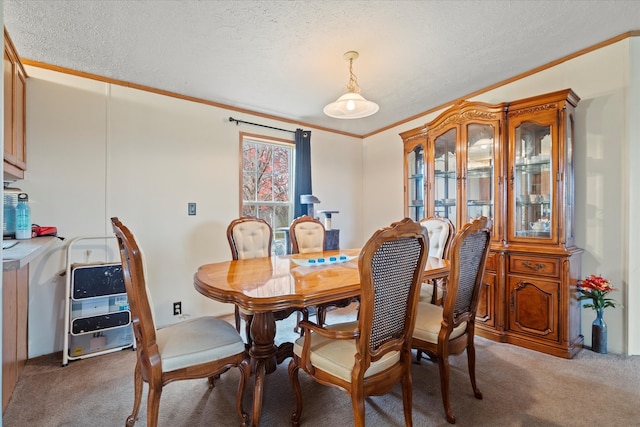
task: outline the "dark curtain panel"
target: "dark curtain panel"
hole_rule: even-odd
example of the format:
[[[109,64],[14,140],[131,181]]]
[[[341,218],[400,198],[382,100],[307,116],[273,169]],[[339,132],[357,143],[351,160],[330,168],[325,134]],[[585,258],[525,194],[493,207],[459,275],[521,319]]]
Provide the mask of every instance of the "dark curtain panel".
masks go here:
[[[295,133],[295,168],[294,191],[294,219],[307,213],[307,205],[300,204],[300,195],[308,194],[312,194],[311,167],[311,151],[310,146],[311,132],[306,130],[297,129]]]

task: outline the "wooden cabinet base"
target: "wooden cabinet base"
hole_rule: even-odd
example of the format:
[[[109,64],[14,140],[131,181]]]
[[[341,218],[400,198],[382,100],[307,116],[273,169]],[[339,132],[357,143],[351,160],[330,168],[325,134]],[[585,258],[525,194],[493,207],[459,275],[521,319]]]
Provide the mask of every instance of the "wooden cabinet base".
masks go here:
[[[563,345],[559,344],[555,345],[542,343],[539,341],[531,341],[522,336],[512,335],[511,334],[506,336],[506,342],[511,344],[548,354],[569,359],[573,357],[582,350],[583,342],[583,336],[579,336],[574,342]]]
[[[2,310],[3,321],[2,330],[3,347],[2,352],[2,408],[4,412],[27,359],[27,326],[29,273],[28,265],[18,270],[3,271],[2,288],[3,305]]]
[[[555,356],[570,359],[572,358],[582,350],[584,341],[582,335],[578,336],[576,340],[565,345],[549,343],[543,343],[539,340],[532,340],[525,337],[498,331],[488,328],[484,328],[481,326],[476,326],[476,335],[492,341],[510,344],[536,351]]]

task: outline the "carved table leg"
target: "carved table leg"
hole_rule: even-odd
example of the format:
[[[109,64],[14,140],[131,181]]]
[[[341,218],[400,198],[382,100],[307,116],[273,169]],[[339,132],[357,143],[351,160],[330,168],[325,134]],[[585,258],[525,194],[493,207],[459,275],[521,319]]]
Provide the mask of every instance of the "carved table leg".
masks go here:
[[[255,371],[255,378],[253,404],[252,426],[258,426],[261,414],[265,376],[275,371],[278,364],[293,355],[293,343],[284,343],[278,347],[275,346],[276,325],[273,312],[255,312],[251,324],[251,334],[252,344],[249,351]]]
[[[251,331],[252,345],[249,351],[250,356],[255,364],[255,378],[253,408],[252,421],[252,426],[258,426],[260,418],[265,375],[274,372],[276,368],[276,357],[277,349],[274,344],[276,329],[274,316],[272,312],[256,312],[251,323]]]

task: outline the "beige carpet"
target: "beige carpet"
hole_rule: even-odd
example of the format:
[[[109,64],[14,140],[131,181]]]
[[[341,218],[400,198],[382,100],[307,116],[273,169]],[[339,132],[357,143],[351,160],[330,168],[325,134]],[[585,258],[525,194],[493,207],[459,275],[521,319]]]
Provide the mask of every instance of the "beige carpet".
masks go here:
[[[478,385],[484,396],[483,400],[475,400],[468,378],[466,355],[452,356],[451,393],[452,405],[459,426],[640,426],[640,357],[627,357],[613,354],[601,355],[585,349],[570,361],[513,346],[476,338]],[[116,353],[72,362],[66,367],[61,367],[61,357],[47,356],[29,361],[3,416],[3,427],[54,427],[123,426],[131,410],[133,399],[132,373],[135,363],[135,351],[126,350]],[[206,379],[177,382],[165,386],[160,405],[160,426],[237,426],[239,421],[234,410],[235,393],[239,376],[235,370],[222,375],[212,392],[208,390]],[[350,398],[342,391],[315,384],[302,371],[300,375],[304,401],[301,425],[326,427],[353,425]],[[413,422],[415,426],[447,426],[442,407],[437,366],[428,360],[413,366]],[[261,426],[287,426],[295,403],[288,380],[288,359],[266,381]],[[368,398],[366,405],[366,421],[368,426],[404,426],[400,388],[396,388],[393,392],[385,396]],[[278,324],[278,340],[292,340],[295,315]],[[146,426],[146,385],[142,408],[138,426]],[[350,314],[346,310],[328,313],[328,322]],[[250,409],[250,396],[247,392],[245,408]]]

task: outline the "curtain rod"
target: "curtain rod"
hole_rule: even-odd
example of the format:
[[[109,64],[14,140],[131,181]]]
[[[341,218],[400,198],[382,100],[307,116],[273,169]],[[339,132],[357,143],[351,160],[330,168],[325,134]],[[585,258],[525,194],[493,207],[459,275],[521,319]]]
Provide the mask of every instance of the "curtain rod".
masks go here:
[[[236,125],[239,125],[241,123],[246,124],[263,127],[276,130],[281,131],[292,133],[295,133],[295,131],[279,128],[261,124],[239,120],[229,117],[229,121],[232,122],[236,122]]]

